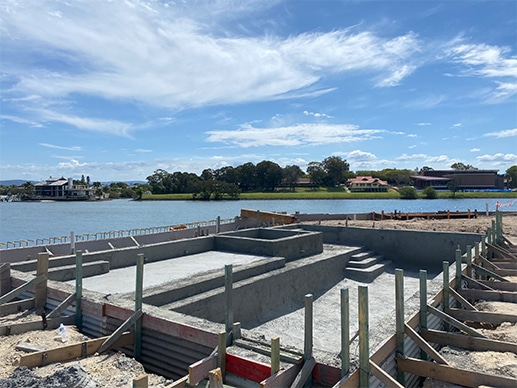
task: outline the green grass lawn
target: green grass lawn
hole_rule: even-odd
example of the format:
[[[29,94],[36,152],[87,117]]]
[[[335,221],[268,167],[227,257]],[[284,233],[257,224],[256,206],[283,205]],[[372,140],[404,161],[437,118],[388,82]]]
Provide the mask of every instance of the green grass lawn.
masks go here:
[[[347,192],[342,189],[330,189],[322,188],[318,189],[298,188],[294,191],[286,190],[271,192],[249,192],[241,193],[238,199],[245,200],[273,200],[314,199],[396,199],[400,198],[399,193],[395,190],[391,189],[387,192],[363,193],[353,193]],[[453,197],[452,192],[437,192],[439,198],[443,199],[450,198],[456,198],[460,199],[469,198],[517,198],[517,192],[456,192]],[[144,195],[142,200],[192,200],[192,194],[156,194],[154,195]]]

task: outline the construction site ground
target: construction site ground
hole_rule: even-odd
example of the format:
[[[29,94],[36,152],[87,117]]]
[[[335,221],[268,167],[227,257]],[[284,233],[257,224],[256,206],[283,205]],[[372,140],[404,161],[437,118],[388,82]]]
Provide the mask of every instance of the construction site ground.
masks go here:
[[[28,343],[50,348],[63,345],[56,330],[50,331],[36,331],[2,337],[0,341],[0,388],[43,387],[132,387],[132,379],[146,373],[141,364],[120,352],[110,352],[64,363],[58,363],[32,369],[18,368],[20,355],[25,351],[15,349],[20,343]],[[316,299],[314,307],[314,347],[324,350],[328,358],[317,361],[339,367],[340,361],[338,355],[340,345],[339,312],[339,293],[341,288],[348,286],[351,300],[356,300],[353,295],[360,283],[345,279],[330,290]],[[442,353],[452,366],[517,378],[517,353],[474,352],[444,346]],[[249,329],[250,335],[260,337],[267,341],[274,336],[280,336],[281,345],[303,349],[303,300],[299,306],[285,306],[285,313],[273,320],[265,322],[255,322]],[[492,217],[479,217],[475,219],[426,220],[417,219],[404,221],[348,221],[349,226],[384,228],[450,231],[484,233],[491,225]],[[385,317],[390,317],[394,321],[394,274],[389,270],[369,284],[370,326],[391,325]],[[517,343],[517,324],[504,323],[498,326],[484,325],[476,328],[490,338]],[[517,315],[517,303],[484,302],[475,306],[481,310]],[[503,218],[503,229],[506,237],[517,243],[517,215]],[[0,325],[12,324],[26,320],[40,320],[40,317],[29,311],[0,318]],[[405,287],[406,299],[419,290],[417,274],[407,272],[405,276]],[[149,373],[149,387],[167,387],[173,381]],[[69,343],[81,342],[87,339],[72,326],[68,326]],[[454,387],[449,384],[427,381],[426,387]],[[343,221],[322,221],[321,225],[346,225]],[[370,344],[372,349],[385,338],[372,338]],[[351,322],[352,335],[357,328],[357,322]],[[358,309],[352,303],[350,309]],[[352,343],[351,352],[357,344]],[[431,274],[429,280],[437,274]]]

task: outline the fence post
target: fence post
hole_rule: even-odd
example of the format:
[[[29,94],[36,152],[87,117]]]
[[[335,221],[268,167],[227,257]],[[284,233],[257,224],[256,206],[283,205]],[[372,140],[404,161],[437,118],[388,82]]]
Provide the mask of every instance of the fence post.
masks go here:
[[[141,253],[137,255],[136,276],[135,303],[135,311],[142,311],[143,295],[143,283],[144,261],[144,255]],[[141,354],[142,332],[142,318],[140,317],[134,324],[135,333],[134,346],[134,357],[137,361],[141,361]]]
[[[225,265],[225,286],[226,306],[225,323],[225,327],[227,335],[226,340],[226,345],[229,346],[232,344],[233,340],[233,335],[232,337],[234,319],[233,308],[233,267],[230,263],[229,265]]]
[[[360,364],[359,379],[359,387],[369,387],[369,377],[370,373],[369,360],[369,325],[368,302],[368,286],[358,286],[358,301],[359,331],[359,360]]]
[[[271,375],[273,375],[279,371],[280,369],[280,339],[277,335],[271,339]]]
[[[79,332],[83,331],[82,330],[82,321],[83,319],[81,302],[82,298],[82,294],[83,286],[82,282],[83,278],[83,268],[82,251],[76,251],[76,285],[75,289],[76,293],[75,319],[75,324]]]
[[[420,270],[420,281],[419,285],[420,293],[420,305],[419,320],[419,324],[421,329],[427,329],[427,270]],[[427,360],[427,354],[421,349],[421,360]]]
[[[396,317],[396,350],[398,355],[404,356],[405,352],[404,345],[404,320],[404,273],[402,269],[396,269],[395,274],[396,278],[395,279]],[[401,385],[405,385],[405,375],[402,371],[397,371],[397,379]]]
[[[471,245],[467,245],[467,255],[466,259],[467,263],[467,276],[472,277],[472,249]]]
[[[449,308],[449,301],[450,295],[449,297],[450,292],[449,291],[449,265],[448,261],[443,261],[443,309],[444,311]],[[449,331],[449,327],[448,323],[444,322],[444,329],[445,331]]]
[[[45,253],[39,253],[37,263],[37,271],[36,276],[43,275],[45,276],[45,280],[35,286],[35,310],[38,312],[44,311],[46,303],[47,295],[48,268],[49,255],[46,251]]]
[[[219,233],[220,233],[221,223],[221,217],[219,216],[217,216],[216,227],[216,234]]]
[[[350,333],[349,310],[349,292],[348,288],[342,288],[341,291],[341,365],[341,375],[342,377],[346,376],[349,372],[350,364]]]
[[[304,359],[305,361],[309,360],[312,356],[313,342],[313,295],[308,293],[305,297],[305,325],[304,348]]]
[[[455,276],[456,282],[455,286],[455,290],[457,291],[461,288],[462,268],[462,256],[460,248],[459,249],[459,245],[455,252],[456,271]]]

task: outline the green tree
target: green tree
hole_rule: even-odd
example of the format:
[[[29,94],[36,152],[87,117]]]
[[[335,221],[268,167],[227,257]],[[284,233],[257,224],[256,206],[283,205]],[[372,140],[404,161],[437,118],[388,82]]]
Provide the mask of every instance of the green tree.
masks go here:
[[[254,190],[257,186],[257,172],[256,167],[252,162],[248,162],[236,168],[239,185],[242,191],[249,191]]]
[[[461,162],[457,162],[451,165],[451,167],[452,169],[457,170],[477,170],[477,168],[469,164],[465,164]]]
[[[288,165],[282,169],[282,176],[285,184],[293,191],[294,191],[298,180],[303,174],[303,172],[299,166],[295,165]]]
[[[508,180],[508,187],[511,188],[517,188],[517,165],[514,165],[510,167],[506,170],[506,172]]]
[[[322,186],[324,181],[327,176],[327,173],[324,168],[321,162],[310,162],[307,167],[307,173],[309,176],[312,182],[315,187],[319,187]]]
[[[458,189],[458,184],[455,178],[454,178],[450,180],[447,185],[448,190],[451,191],[451,195],[454,199],[456,193]]]
[[[431,187],[426,187],[422,192],[422,193],[426,199],[435,199],[438,197],[437,193],[435,189]]]
[[[28,181],[22,185],[23,190],[22,193],[22,199],[30,199],[34,197],[35,193],[35,188],[32,182]]]
[[[331,156],[323,160],[322,164],[323,168],[327,174],[328,180],[328,185],[332,187],[342,184],[346,182],[347,174],[349,171],[349,164],[339,156]]]
[[[406,186],[399,189],[399,194],[401,199],[417,199],[418,197],[418,195],[416,189],[413,187]]]
[[[257,164],[256,168],[257,182],[259,188],[265,191],[274,191],[276,187],[280,185],[282,180],[282,168],[276,163],[269,161],[265,160]]]

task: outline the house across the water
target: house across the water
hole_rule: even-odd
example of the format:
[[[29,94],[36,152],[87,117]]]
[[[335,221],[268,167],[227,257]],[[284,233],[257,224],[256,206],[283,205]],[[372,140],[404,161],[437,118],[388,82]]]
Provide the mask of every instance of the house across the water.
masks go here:
[[[354,178],[348,179],[347,183],[349,188],[351,192],[384,192],[388,191],[389,186],[387,182],[378,178],[374,178],[370,176],[358,176]]]
[[[470,190],[501,190],[505,189],[503,176],[498,174],[498,170],[427,170],[416,176],[410,177],[414,182],[415,188],[422,189],[429,187],[440,190],[448,190],[450,182],[454,184],[457,190],[461,191]]]
[[[94,188],[86,185],[74,185],[72,178],[54,178],[50,177],[49,179],[39,182],[34,185],[35,191],[35,199],[69,200],[84,200],[95,199],[94,194]]]

